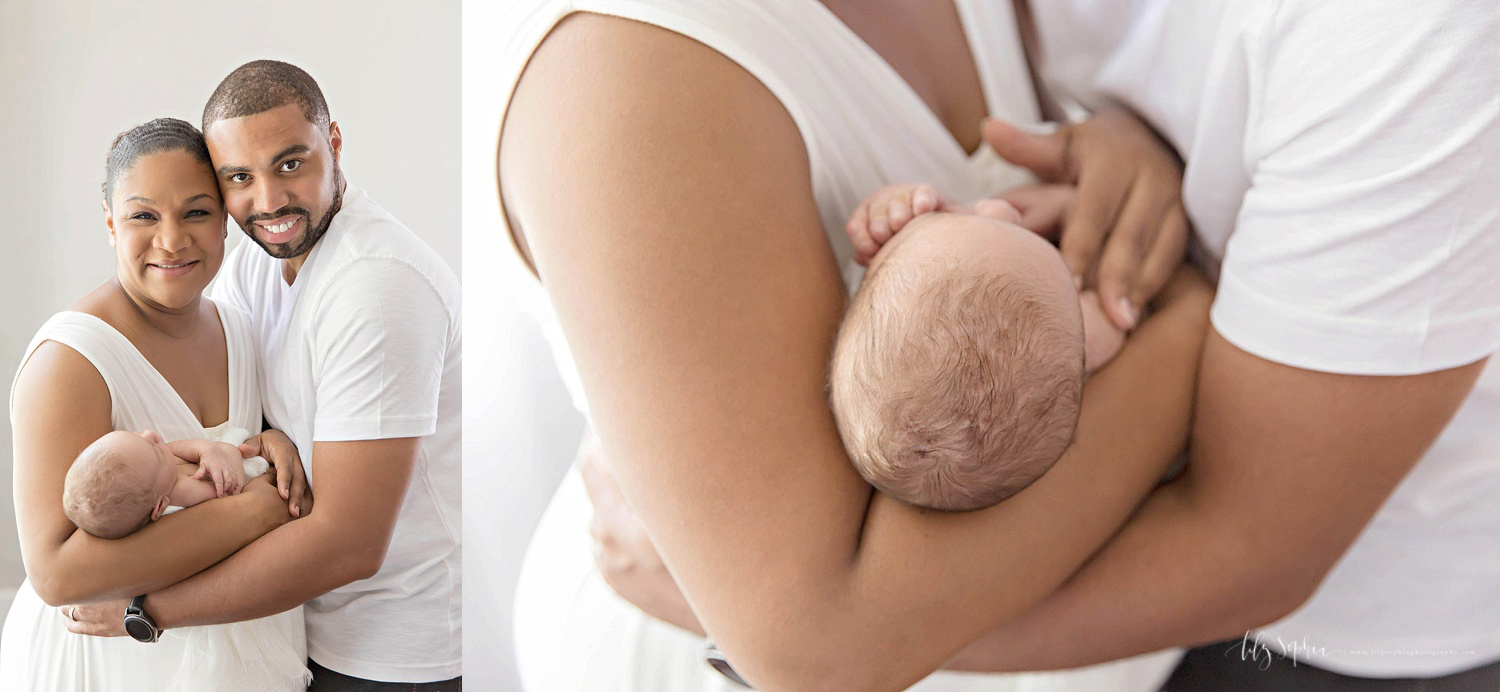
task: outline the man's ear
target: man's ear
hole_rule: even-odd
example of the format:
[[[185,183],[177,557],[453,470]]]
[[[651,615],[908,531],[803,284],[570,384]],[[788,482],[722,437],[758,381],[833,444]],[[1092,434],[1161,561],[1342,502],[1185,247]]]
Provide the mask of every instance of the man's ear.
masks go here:
[[[151,513],[151,520],[154,521],[160,518],[165,509],[170,506],[170,501],[169,496],[163,495],[158,500]]]
[[[342,145],[342,139],[340,130],[337,121],[331,121],[329,127],[329,139],[335,165],[339,162]]]

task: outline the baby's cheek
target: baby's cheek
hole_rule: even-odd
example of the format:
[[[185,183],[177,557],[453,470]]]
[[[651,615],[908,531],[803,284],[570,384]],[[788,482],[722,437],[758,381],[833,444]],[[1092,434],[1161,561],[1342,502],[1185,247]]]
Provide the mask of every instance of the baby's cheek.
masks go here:
[[[1097,294],[1092,291],[1080,292],[1080,304],[1083,320],[1085,343],[1085,362],[1086,372],[1091,374],[1103,366],[1116,355],[1123,345],[1126,336],[1124,331],[1116,327],[1106,314]]]

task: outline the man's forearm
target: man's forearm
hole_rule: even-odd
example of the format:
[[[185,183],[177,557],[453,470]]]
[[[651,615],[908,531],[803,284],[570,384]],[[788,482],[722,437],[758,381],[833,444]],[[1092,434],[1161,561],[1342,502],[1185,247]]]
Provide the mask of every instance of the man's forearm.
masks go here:
[[[1253,553],[1239,538],[1239,527],[1214,519],[1190,501],[1184,479],[1155,493],[1123,531],[1056,593],[1026,613],[982,637],[948,664],[948,669],[1003,672],[1063,669],[1095,664],[1164,649],[1232,638],[1282,617],[1304,599],[1312,588],[1301,579],[1277,574],[1273,559]]]
[[[1405,376],[1350,376],[1302,370],[1255,357],[1212,333],[1205,348],[1192,443],[1192,463],[1182,479],[1156,491],[1125,527],[1058,591],[1028,612],[988,634],[952,663],[964,669],[995,670],[1052,669],[1090,664],[1174,646],[1186,646],[1239,635],[1284,616],[1310,596],[1416,461],[1422,457],[1471,389],[1485,361],[1431,373]]]
[[[186,580],[148,596],[145,609],[163,629],[241,621],[268,616],[288,610],[329,591],[368,576],[368,555],[349,549],[349,545],[334,528],[333,517],[316,513],[305,518],[291,522],[270,533],[216,565]]]

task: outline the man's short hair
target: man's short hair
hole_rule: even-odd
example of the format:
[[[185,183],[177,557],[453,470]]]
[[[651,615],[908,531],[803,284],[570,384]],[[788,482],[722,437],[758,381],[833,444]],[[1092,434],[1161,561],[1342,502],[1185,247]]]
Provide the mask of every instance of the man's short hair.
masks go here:
[[[331,120],[324,96],[315,80],[304,70],[288,63],[271,60],[256,60],[238,67],[222,80],[208,100],[203,112],[202,127],[205,133],[211,125],[219,120],[254,115],[291,103],[297,104],[306,119],[322,130],[327,130]]]

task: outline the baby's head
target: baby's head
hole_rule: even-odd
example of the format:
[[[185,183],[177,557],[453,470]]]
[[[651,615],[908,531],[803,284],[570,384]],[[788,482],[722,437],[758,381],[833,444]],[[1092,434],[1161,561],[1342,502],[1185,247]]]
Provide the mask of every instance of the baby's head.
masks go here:
[[[978,216],[931,214],[915,219],[880,250],[848,311],[836,342],[830,377],[831,402],[846,449],[863,477],[885,493],[915,506],[954,511],[984,508],[1004,500],[1036,480],[1055,463],[1072,440],[1079,413],[1084,371],[1083,330],[1078,294],[1056,248],[1017,225]]]
[[[63,496],[64,513],[80,529],[100,538],[120,538],[131,534],[158,517],[168,505],[167,497],[178,479],[177,458],[156,433],[149,431],[140,433],[116,431],[101,437],[81,452],[67,473]]]

